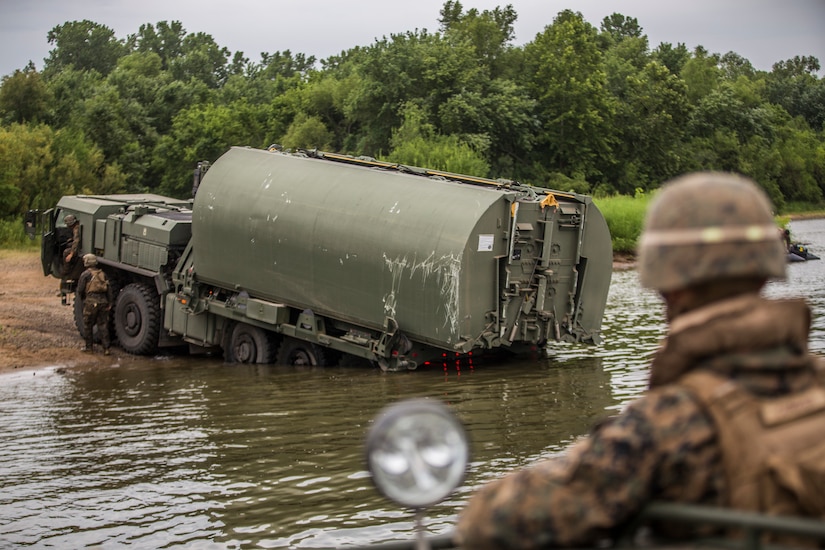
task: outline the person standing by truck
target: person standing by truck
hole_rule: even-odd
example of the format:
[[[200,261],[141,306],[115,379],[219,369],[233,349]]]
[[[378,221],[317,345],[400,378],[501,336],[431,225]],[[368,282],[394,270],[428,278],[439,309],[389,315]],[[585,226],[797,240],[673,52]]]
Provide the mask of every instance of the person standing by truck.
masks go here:
[[[664,301],[669,333],[650,364],[649,391],[616,416],[605,420],[563,457],[545,461],[482,486],[459,517],[456,542],[460,547],[476,549],[593,546],[603,540],[615,540],[649,501],[658,500],[719,506],[783,516],[800,516],[825,519],[825,442],[825,371],[821,359],[807,352],[812,312],[803,299],[765,299],[760,293],[768,279],[785,278],[786,254],[765,194],[751,180],[731,174],[704,172],[684,176],[664,186],[650,205],[639,245],[639,275],[642,285],[658,292]],[[690,535],[662,525],[656,533],[673,538]],[[777,542],[796,547],[799,541],[780,538]]]
[[[103,347],[104,355],[110,355],[109,313],[114,300],[113,288],[103,270],[99,268],[96,256],[90,253],[83,256],[83,263],[86,269],[79,278],[77,290],[77,297],[83,303],[83,317],[85,344],[82,351],[92,352],[94,341],[94,329],[96,325]]]
[[[80,235],[80,225],[78,219],[73,214],[69,214],[64,217],[64,222],[71,231],[71,235],[68,240],[62,254],[63,260],[63,271],[64,275],[68,275],[78,260],[78,255],[80,251],[81,240]]]

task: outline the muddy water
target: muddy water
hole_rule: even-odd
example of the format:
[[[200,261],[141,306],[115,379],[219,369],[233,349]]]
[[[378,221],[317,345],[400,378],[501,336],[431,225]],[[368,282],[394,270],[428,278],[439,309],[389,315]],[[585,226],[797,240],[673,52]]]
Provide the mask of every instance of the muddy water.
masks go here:
[[[231,366],[203,358],[153,358],[104,369],[76,369],[15,373],[0,377],[0,547],[67,548],[320,548],[410,538],[412,527],[410,515],[377,496],[364,469],[361,446],[372,416],[387,403],[405,397],[426,396],[445,400],[465,422],[473,443],[472,465],[464,486],[450,500],[431,511],[427,525],[432,532],[444,532],[472,488],[511,469],[555,454],[586,431],[595,419],[614,412],[645,389],[647,359],[665,329],[657,296],[639,288],[635,271],[614,273],[604,326],[605,343],[597,347],[562,346],[549,359],[446,368],[387,375],[374,370]],[[789,266],[789,281],[769,284],[771,296],[808,296],[815,311],[813,350],[825,351],[825,293],[825,260]],[[825,221],[794,222],[795,238],[811,243],[812,250],[825,253]]]

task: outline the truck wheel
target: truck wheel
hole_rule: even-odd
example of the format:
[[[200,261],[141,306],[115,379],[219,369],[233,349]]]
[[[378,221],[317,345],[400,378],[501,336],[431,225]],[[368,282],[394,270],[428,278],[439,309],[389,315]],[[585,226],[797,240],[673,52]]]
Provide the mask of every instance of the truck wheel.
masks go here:
[[[143,355],[153,353],[157,348],[161,322],[158,296],[155,291],[142,283],[131,283],[122,289],[117,298],[114,316],[115,328],[120,347],[129,353]]]
[[[283,365],[310,366],[328,366],[327,350],[323,347],[312,343],[306,342],[290,337],[286,337],[282,343],[277,356],[277,363]]]
[[[270,364],[274,362],[278,347],[278,343],[274,335],[263,329],[242,323],[238,323],[233,328],[229,339],[229,343],[225,351],[225,358],[227,362],[236,363],[247,363]]]

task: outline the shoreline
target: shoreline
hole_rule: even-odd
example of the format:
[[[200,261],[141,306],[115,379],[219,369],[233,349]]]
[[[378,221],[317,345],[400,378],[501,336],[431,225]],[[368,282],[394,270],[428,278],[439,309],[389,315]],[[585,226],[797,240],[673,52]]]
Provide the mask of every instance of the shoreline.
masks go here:
[[[825,212],[811,212],[809,213],[804,213],[788,214],[787,216],[791,221],[802,220],[821,219],[825,219]]]
[[[612,265],[613,267],[613,271],[625,271],[635,269],[637,264],[637,258],[635,253],[621,252],[623,253],[614,253]]]

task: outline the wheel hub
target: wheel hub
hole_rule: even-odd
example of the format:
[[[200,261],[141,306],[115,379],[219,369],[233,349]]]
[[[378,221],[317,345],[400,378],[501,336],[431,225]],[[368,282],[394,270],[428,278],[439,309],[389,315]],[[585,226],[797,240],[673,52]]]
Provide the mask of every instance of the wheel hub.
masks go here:
[[[251,363],[255,361],[256,355],[256,349],[254,343],[248,337],[244,337],[236,342],[234,347],[235,357],[238,362],[245,363]]]
[[[123,325],[126,332],[129,336],[135,336],[139,332],[141,325],[141,318],[140,313],[131,303],[124,315],[124,323]]]

